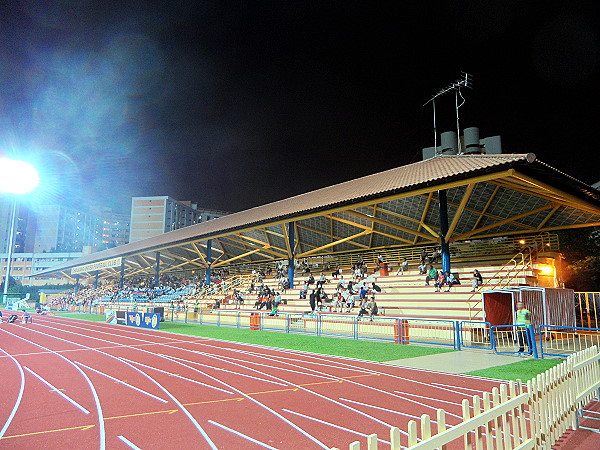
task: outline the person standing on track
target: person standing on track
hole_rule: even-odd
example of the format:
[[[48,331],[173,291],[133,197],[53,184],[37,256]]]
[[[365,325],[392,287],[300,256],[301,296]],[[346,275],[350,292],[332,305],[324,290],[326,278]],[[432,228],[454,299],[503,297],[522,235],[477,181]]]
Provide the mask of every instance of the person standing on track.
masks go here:
[[[526,343],[528,350],[527,352],[530,356],[532,353],[532,346],[530,341],[530,337],[527,329],[531,323],[531,312],[524,308],[523,302],[517,302],[516,305],[517,310],[516,313],[516,319],[515,323],[517,326],[517,336],[519,344],[519,348],[518,353],[523,355],[525,345]]]

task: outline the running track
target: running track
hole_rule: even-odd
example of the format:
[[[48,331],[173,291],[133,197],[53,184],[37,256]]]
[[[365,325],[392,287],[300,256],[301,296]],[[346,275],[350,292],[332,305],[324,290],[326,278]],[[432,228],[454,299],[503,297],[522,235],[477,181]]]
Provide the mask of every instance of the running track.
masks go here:
[[[447,412],[447,424],[453,425],[459,422],[461,400],[497,386],[498,381],[405,368],[380,363],[244,344],[50,316],[34,316],[34,324],[0,324],[0,448],[173,449],[204,448],[233,449],[316,449],[336,446],[344,450],[354,440],[366,441],[365,435],[377,433],[380,439],[379,449],[389,448],[389,426],[398,426],[404,432],[409,420],[428,414],[435,420],[435,408],[443,407]],[[402,445],[408,443],[403,433]]]

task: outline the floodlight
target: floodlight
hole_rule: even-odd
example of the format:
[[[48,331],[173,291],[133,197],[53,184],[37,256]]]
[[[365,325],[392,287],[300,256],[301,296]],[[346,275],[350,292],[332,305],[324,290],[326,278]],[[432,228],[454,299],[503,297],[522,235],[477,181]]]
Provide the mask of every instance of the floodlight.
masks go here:
[[[31,191],[37,187],[39,183],[39,176],[35,167],[28,162],[6,158],[0,158],[0,192],[15,194],[25,194]]]

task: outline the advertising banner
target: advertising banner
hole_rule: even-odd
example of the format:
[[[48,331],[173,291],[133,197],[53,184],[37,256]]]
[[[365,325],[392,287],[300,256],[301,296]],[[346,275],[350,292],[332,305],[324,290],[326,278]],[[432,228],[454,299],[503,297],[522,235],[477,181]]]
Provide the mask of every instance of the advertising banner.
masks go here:
[[[129,312],[127,312],[127,325],[144,328],[155,329],[159,329],[160,318],[160,314],[155,313]]]

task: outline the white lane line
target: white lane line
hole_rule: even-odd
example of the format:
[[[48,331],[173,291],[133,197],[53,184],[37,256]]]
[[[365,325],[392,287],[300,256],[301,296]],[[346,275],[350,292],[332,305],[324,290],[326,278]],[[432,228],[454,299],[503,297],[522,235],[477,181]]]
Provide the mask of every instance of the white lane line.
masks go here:
[[[137,446],[130,441],[128,439],[121,435],[120,435],[117,437],[129,447],[134,450],[141,450],[141,448]]]
[[[460,406],[457,402],[453,402],[425,396],[418,394],[414,394],[402,391],[395,390],[394,392],[399,394],[408,395],[412,397],[415,397],[423,399],[431,400],[435,402],[439,402],[449,404],[455,406]],[[472,409],[474,408],[471,404],[470,407]]]
[[[324,424],[337,429],[348,432],[352,434],[358,435],[362,437],[367,437],[370,435],[354,430],[338,425],[329,422],[296,412],[284,408],[282,410],[288,413],[295,415],[314,421],[318,423]],[[392,444],[390,442],[383,439],[378,438],[378,441],[390,445]]]
[[[364,406],[384,411],[403,416],[407,417],[412,419],[419,420],[422,418],[420,417],[405,413],[377,406],[348,399],[342,398],[339,399],[343,401]],[[429,420],[433,423],[437,423],[434,419]]]
[[[106,446],[105,437],[104,417],[99,398],[95,388],[93,384],[85,372],[70,360],[64,356],[50,349],[16,334],[3,330],[6,333],[18,338],[54,354],[64,360],[75,368],[83,377],[86,381],[90,389],[95,402],[98,419],[99,438],[100,450],[105,450]],[[45,333],[29,328],[23,328],[32,333],[41,334],[45,336],[52,336]],[[40,325],[40,327],[44,327],[44,325]]]
[[[218,423],[212,420],[208,420],[208,422],[214,425],[232,433],[247,440],[270,450],[278,450],[278,449],[262,442],[248,436],[242,433],[228,427],[224,425]]]
[[[184,413],[204,438],[211,449],[218,450],[208,435],[197,421],[181,402],[156,380],[138,368],[134,366],[125,360],[95,349],[91,347],[46,333],[40,331],[30,330],[39,334],[86,348],[122,362],[129,367],[135,370],[147,378],[172,399],[175,403]],[[104,423],[104,418],[100,413],[99,417],[101,418],[100,426],[102,430],[101,443],[100,449],[105,450]],[[57,355],[66,360],[82,373],[93,389],[91,382],[83,370],[71,361],[61,355]],[[39,325],[42,327],[77,335],[86,336],[66,330],[61,330],[45,325]],[[141,351],[149,354],[153,354],[152,352],[139,349]],[[40,344],[33,344],[43,348]],[[95,399],[97,396],[94,389]],[[107,342],[115,343],[114,342],[103,340]],[[98,409],[100,407],[98,399]],[[98,338],[93,339],[102,340]]]
[[[352,384],[391,396],[395,397],[430,408],[438,409],[427,405],[425,405],[409,398],[403,397],[395,393],[390,392],[380,389],[348,379],[341,378],[333,375],[328,375],[329,379],[334,379],[340,381],[346,382]],[[325,375],[324,373],[317,370],[305,367],[304,369],[317,374]],[[460,419],[461,417],[453,413],[447,412],[447,415],[451,415]],[[280,363],[285,365],[294,366],[294,364],[284,362],[280,361]],[[404,377],[393,377],[409,381],[413,381],[413,380],[402,378]],[[235,360],[235,358],[225,357],[221,357],[226,360],[230,359]],[[343,407],[350,408],[347,404]],[[458,407],[457,408],[461,406],[458,404],[454,404]],[[268,358],[267,356],[263,356],[264,359]],[[460,393],[460,394],[464,396],[464,393]],[[391,427],[391,425],[387,424],[386,425]],[[425,383],[418,382],[418,383],[425,384]],[[426,386],[434,387],[430,385]],[[202,354],[202,352],[197,352]]]
[[[53,392],[55,392],[73,405],[85,414],[90,414],[90,412],[85,408],[74,400],[69,397],[60,390],[44,379],[39,375],[29,368],[24,366],[25,371],[26,370],[47,386],[50,387]]]
[[[142,366],[143,367],[163,373],[176,378],[183,379],[183,380],[219,391],[223,392],[227,394],[233,395],[232,392],[195,380],[176,374],[160,369],[135,361],[127,361],[133,364]],[[118,357],[116,358],[125,362],[125,358]]]
[[[286,382],[293,387],[321,398],[327,401],[335,404],[341,407],[352,411],[369,419],[384,425],[389,428],[393,427],[393,425],[372,416],[342,403],[306,388],[300,385],[295,384],[289,381]],[[280,379],[274,375],[273,375],[259,371],[259,370],[248,367],[246,367],[241,364],[225,360],[219,357],[207,354],[211,358],[215,359],[219,361],[228,363],[240,367],[244,367],[248,370],[264,375],[274,378]]]
[[[256,380],[281,386],[287,387],[288,385],[284,383],[273,381],[233,371],[225,369],[212,366],[198,362],[184,359],[159,353],[156,353],[156,355],[170,358],[204,367],[219,371],[236,375],[243,377],[250,378]]]
[[[128,387],[143,394],[160,401],[164,403],[168,403],[168,401],[152,394],[118,379],[107,374],[90,367],[78,361],[73,361],[77,364],[83,367],[96,373],[104,376],[120,384]]]
[[[219,379],[188,365],[171,358],[165,357],[168,360],[204,375],[212,379],[217,382],[222,384],[233,390],[247,399],[266,410],[283,421],[315,443],[325,449],[329,450],[329,446],[327,446],[310,434],[271,408],[249,395]]]
[[[450,388],[459,389],[476,393],[481,394],[482,394],[486,391],[481,390],[463,387],[443,384],[441,383],[434,382],[431,384],[435,385]],[[498,383],[501,383],[500,379]]]
[[[4,350],[5,349],[0,348],[0,352],[1,351],[5,354],[14,362],[18,369],[20,373],[20,386],[19,393],[16,400],[12,410],[5,423],[0,431],[0,439],[2,439],[13,419],[20,405],[22,398],[25,386],[25,378],[24,373],[22,367],[18,361],[14,357]]]
[[[281,360],[292,361],[297,364],[299,362],[331,368],[356,372],[363,373],[369,369],[358,369],[347,364],[343,364],[339,366],[323,363],[296,359],[282,356],[269,355],[269,359],[276,360]],[[261,353],[238,349],[226,348],[225,350],[232,352],[241,353],[247,355],[258,357],[263,357],[266,355]],[[212,348],[217,349],[223,349],[222,347],[211,345],[201,342],[194,343],[194,344]],[[176,348],[181,348],[171,345],[169,346]],[[187,349],[181,349],[184,350],[189,350]]]
[[[427,405],[409,398],[407,398],[397,394],[391,394],[393,395],[404,400],[427,408],[436,410],[436,412],[438,408],[434,406]],[[446,411],[446,415],[449,415],[457,418],[462,420],[462,417],[458,415]],[[454,405],[458,408],[459,407],[460,407],[459,403]]]
[[[600,418],[596,417],[594,417],[583,415],[582,417],[587,419],[596,420],[600,421]]]
[[[225,356],[217,355],[210,353],[203,352],[199,351],[188,350],[188,351],[205,356],[209,356],[222,358],[224,360],[229,361],[229,360],[241,362],[245,364],[250,364],[263,367],[289,372],[296,374],[320,378],[330,381],[333,378],[330,375],[321,373],[322,374],[314,374],[298,371],[296,365],[296,370],[284,368],[256,362]],[[293,364],[281,362],[282,364],[291,365],[293,366]],[[304,368],[311,371],[313,369]],[[265,359],[269,358],[263,357]]]
[[[594,414],[596,414],[600,415],[600,411],[590,410],[584,408],[583,411],[586,412]]]

